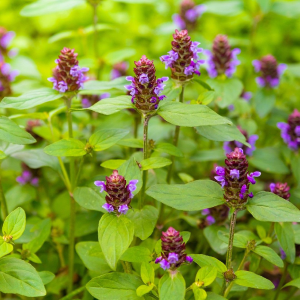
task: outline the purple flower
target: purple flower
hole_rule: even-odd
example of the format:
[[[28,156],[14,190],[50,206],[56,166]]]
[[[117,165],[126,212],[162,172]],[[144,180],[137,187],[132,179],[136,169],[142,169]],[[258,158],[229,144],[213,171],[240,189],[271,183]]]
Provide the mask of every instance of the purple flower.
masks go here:
[[[230,175],[232,179],[239,179],[239,170],[235,169],[231,170],[230,171]]]
[[[166,259],[162,259],[160,262],[160,264],[161,268],[165,270],[170,268],[170,264]]]
[[[281,248],[280,249],[281,259],[285,260],[284,259],[286,258],[286,254],[284,250]]]
[[[95,186],[101,187],[100,192],[101,193],[104,191],[106,191],[106,186],[104,181],[96,181],[94,182]]]
[[[102,206],[108,213],[109,211],[109,213],[114,211],[114,207],[111,205],[107,203],[106,203]]]
[[[133,198],[133,196],[132,192],[136,190],[137,186],[136,185],[138,182],[138,180],[131,180],[127,186],[127,188],[130,192],[130,197]]]
[[[191,263],[193,262],[193,258],[190,256],[186,256],[186,262]]]
[[[209,209],[203,209],[201,213],[203,214],[201,215],[207,215],[211,212],[210,211]]]
[[[122,76],[125,76],[127,71],[129,67],[129,64],[126,62],[122,62],[114,64],[113,68],[111,72],[111,79],[113,80]]]
[[[81,102],[82,103],[82,107],[85,108],[87,108],[93,105],[91,103],[89,100],[90,99],[84,98],[83,98]]]
[[[169,263],[172,264],[176,263],[178,260],[178,254],[177,254],[173,252],[171,253],[169,253],[168,258]]]
[[[255,184],[256,182],[254,178],[255,177],[259,177],[261,174],[261,172],[257,171],[254,172],[249,174],[247,174],[247,178],[248,180],[251,184]]]
[[[166,85],[162,83],[169,80],[169,78],[167,77],[163,77],[158,79],[157,78],[156,84],[157,84],[154,90],[154,93],[157,95],[159,95],[162,90],[163,92],[163,90]]]
[[[274,192],[276,184],[275,183],[271,183],[269,186],[271,192]]]
[[[255,144],[259,137],[257,136],[259,135],[253,135],[249,136],[249,137],[247,141],[251,146],[251,148],[247,148],[245,151],[246,155],[251,156],[254,150],[256,149]]]
[[[159,263],[162,259],[162,256],[161,256],[157,258],[156,257],[155,264]]]
[[[175,14],[172,16],[173,22],[174,22],[176,27],[181,30],[185,29],[186,28],[186,24],[182,18],[181,18],[179,14]]]
[[[128,210],[128,206],[125,204],[120,206],[119,205],[118,211],[122,214],[126,214]]]
[[[35,177],[36,178],[33,178],[30,182],[32,186],[36,186],[36,188],[39,184],[39,178]]]
[[[218,165],[215,169],[217,176],[213,177],[221,184],[222,188],[226,185],[225,174],[225,168],[219,166]]]
[[[239,195],[242,200],[244,197],[244,195],[247,191],[247,186],[244,184],[241,189],[240,192],[240,194]]]
[[[242,92],[241,97],[242,98],[246,101],[248,102],[252,97],[252,93],[250,92]]]
[[[139,82],[142,84],[145,84],[149,82],[149,79],[147,74],[141,74],[139,78]]]
[[[297,136],[300,137],[300,125],[296,126],[294,131]]]
[[[34,170],[31,171],[27,169],[25,169],[20,176],[17,177],[16,180],[20,185],[24,185],[29,183],[30,184],[33,186],[37,187],[39,184],[39,178],[33,176]],[[26,168],[28,168],[27,165]],[[25,168],[24,166],[23,169]]]
[[[170,54],[168,55],[164,55],[160,57],[160,59],[165,65],[165,69],[170,68],[172,67],[173,63],[174,62],[179,58],[178,53],[173,50],[172,50],[168,52]]]
[[[210,216],[207,216],[206,220],[208,225],[211,225],[215,223],[216,222],[213,216],[209,215]]]

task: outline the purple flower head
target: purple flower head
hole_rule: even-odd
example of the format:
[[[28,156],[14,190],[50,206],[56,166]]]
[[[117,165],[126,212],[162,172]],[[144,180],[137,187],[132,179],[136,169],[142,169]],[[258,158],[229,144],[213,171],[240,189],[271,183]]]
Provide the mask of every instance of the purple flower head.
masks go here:
[[[15,32],[11,31],[7,31],[4,27],[0,27],[0,61],[4,60],[4,56],[9,55],[7,56],[11,57],[11,50],[8,50],[9,45],[14,37],[15,37]]]
[[[254,178],[255,177],[259,177],[261,174],[261,172],[257,171],[254,172],[247,175],[247,177],[248,181],[252,184],[255,184],[256,182]]]
[[[244,184],[241,189],[240,192],[240,194],[239,195],[242,200],[244,197],[244,195],[247,191],[247,186]]]
[[[105,203],[102,207],[109,213],[114,211],[114,208],[111,204]]]
[[[255,78],[258,85],[262,87],[273,88],[278,86],[280,81],[280,77],[286,69],[286,65],[284,64],[278,64],[276,58],[270,54],[263,57],[259,60],[254,60],[252,63],[256,72],[259,73],[259,77]]]
[[[128,210],[128,206],[125,204],[120,206],[119,205],[118,211],[122,214],[126,214]]]
[[[104,181],[96,181],[94,182],[95,186],[101,187],[100,192],[101,193],[104,191],[106,191],[106,186]]]
[[[210,212],[210,210],[208,209],[203,209],[201,213],[203,215],[208,215]]]
[[[169,253],[168,258],[169,263],[173,264],[177,262],[178,260],[178,254],[177,254],[173,252],[171,253]]]
[[[208,217],[207,215],[206,221],[208,225],[211,225],[215,223],[216,222],[213,216],[209,215]]]
[[[284,199],[289,201],[290,195],[289,191],[290,189],[290,188],[287,183],[284,183],[278,182],[276,183],[271,183],[269,187],[271,192],[283,198]]]
[[[29,184],[35,187],[37,187],[39,184],[38,171],[34,169],[30,169],[27,165],[23,164],[22,163],[22,167],[23,171],[21,175],[16,178],[16,181],[21,185]]]
[[[170,268],[170,264],[166,259],[162,259],[160,262],[160,264],[161,268],[165,270]]]
[[[172,68],[173,63],[177,60],[178,60],[178,53],[173,50],[172,50],[167,53],[170,55],[164,55],[160,57],[160,59],[165,65],[165,69],[170,68]]]
[[[191,263],[193,262],[193,258],[190,256],[186,256],[186,262]]]
[[[231,178],[235,179],[239,179],[239,170],[235,169],[231,170],[230,169],[230,174]]]
[[[141,74],[139,78],[139,82],[142,84],[145,84],[149,82],[149,79],[147,74]]]

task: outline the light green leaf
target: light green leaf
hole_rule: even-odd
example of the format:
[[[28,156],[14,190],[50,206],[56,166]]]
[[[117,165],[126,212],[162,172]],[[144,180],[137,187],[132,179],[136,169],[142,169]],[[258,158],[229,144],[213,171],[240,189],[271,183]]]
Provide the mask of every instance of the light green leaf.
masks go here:
[[[295,241],[296,244],[300,244],[300,224],[294,224],[292,228],[293,228],[294,235]]]
[[[136,54],[136,50],[133,48],[126,48],[119,50],[110,52],[106,54],[103,58],[106,62],[107,63],[112,65],[121,61],[123,61],[129,58],[130,58]]]
[[[8,254],[13,251],[13,245],[4,241],[2,236],[0,236],[0,258]]]
[[[102,216],[99,223],[98,232],[98,236],[100,245],[107,262],[112,269],[116,270],[117,263],[120,258],[130,245],[132,241],[134,233],[134,226],[132,222],[127,218],[123,215],[119,216],[119,217],[114,214],[107,213]]]
[[[154,151],[165,153],[167,153],[174,156],[181,157],[183,156],[183,153],[177,147],[172,144],[168,143],[159,143],[155,146]]]
[[[256,248],[252,251],[266,259],[268,261],[277,266],[281,268],[285,265],[284,264],[282,260],[278,255],[272,248],[265,246],[260,245],[256,247],[254,247]]]
[[[247,210],[253,215],[253,217],[260,221],[277,222],[300,222],[300,211],[293,204],[274,194],[269,192],[258,192],[253,198],[249,200],[246,206]]]
[[[225,300],[227,299],[219,295],[212,292],[208,292],[207,295],[207,296],[206,300]]]
[[[201,135],[205,137],[210,140],[219,141],[238,141],[249,147],[251,146],[246,142],[245,136],[241,133],[237,127],[233,125],[223,124],[224,125],[206,126],[201,126],[196,128],[196,131]]]
[[[223,191],[220,186],[220,185],[215,182],[208,180],[198,180],[187,184],[182,184],[170,185],[164,184],[154,185],[149,188],[146,193],[153,198],[167,205],[179,210],[190,211],[196,211],[212,207],[219,205],[224,204],[223,197]]]
[[[109,148],[115,144],[129,133],[129,131],[128,130],[120,129],[101,129],[97,131],[90,137],[89,141],[92,146],[94,151],[102,151],[108,148]]]
[[[134,246],[129,248],[128,248],[121,257],[121,260],[131,262],[149,262],[152,260],[151,255],[151,253],[149,249],[141,246]]]
[[[149,285],[142,285],[137,288],[136,292],[139,297],[141,297],[146,294],[150,292],[153,289],[154,285],[153,283]]]
[[[74,192],[74,198],[77,203],[81,206],[86,209],[104,212],[105,214],[107,211],[101,207],[106,203],[105,198],[105,194],[103,193],[97,192],[93,189],[88,187],[77,187]]]
[[[86,242],[80,242],[76,244],[76,251],[85,266],[88,270],[93,271],[100,275],[110,272],[111,272],[111,269],[107,263],[103,253],[98,242],[88,242],[84,241]]]
[[[5,159],[7,157],[5,153],[4,152],[0,150],[0,160]]]
[[[255,103],[255,107],[256,111],[261,118],[265,117],[272,109],[275,104],[276,98],[275,94],[272,90],[266,89],[259,89],[255,95],[254,97]]]
[[[236,233],[235,232],[233,244],[235,247],[242,248],[247,248],[248,241],[252,241],[253,240],[257,241],[259,240],[257,236],[253,233],[250,231],[245,230]],[[224,242],[228,245],[229,235],[229,233],[227,232],[219,231],[218,233],[218,237]]]
[[[218,273],[218,277],[223,278],[223,273],[227,271],[227,269],[224,263],[213,257],[201,254],[192,254],[190,255],[194,260],[194,262],[198,264],[201,267],[209,266],[214,267],[217,269]]]
[[[8,118],[4,116],[0,116],[0,140],[10,143],[16,144],[20,144],[22,145],[35,143],[36,141],[30,134],[23,129],[22,129],[14,122]],[[3,99],[1,103],[0,101],[0,106],[3,101]]]
[[[217,268],[212,266],[204,266],[197,272],[195,281],[200,283],[202,284],[200,285],[205,287],[213,283],[217,276]]]
[[[12,236],[12,240],[17,240],[23,233],[25,229],[26,223],[26,216],[25,211],[21,208],[19,207],[9,214],[6,218],[3,225],[2,230],[3,235],[7,235]]]
[[[77,6],[85,3],[85,1],[83,0],[66,0],[62,1],[58,0],[40,0],[28,5],[27,5],[22,9],[20,13],[22,16],[31,17],[44,15],[52,13],[55,13],[67,10],[69,10]]]
[[[207,299],[207,294],[205,290],[201,288],[200,288],[196,285],[194,283],[192,287],[195,299],[196,300],[203,300]]]
[[[267,289],[267,290],[275,288],[273,283],[269,280],[261,276],[254,273],[248,271],[240,270],[241,271],[236,271],[235,274],[238,277],[233,282],[239,285],[253,288],[258,289]]]
[[[273,2],[270,10],[280,15],[290,18],[298,18],[300,14],[300,1],[280,1],[276,2]]]
[[[119,97],[103,99],[87,109],[90,110],[106,115],[110,115],[120,111],[124,109],[134,108],[134,106],[131,101],[131,97],[129,96],[119,96]]]
[[[29,297],[38,297],[46,295],[46,292],[42,281],[39,275],[35,269],[28,263],[22,260],[12,257],[4,257],[0,259],[0,291],[4,293],[18,294]]]
[[[22,95],[18,97],[6,97],[2,100],[0,104],[0,108],[13,108],[19,110],[23,110],[35,107],[42,104],[52,101],[56,100],[62,97],[62,94],[55,90],[50,88],[42,88],[40,89],[27,92]]]
[[[212,249],[217,253],[222,255],[226,253],[228,246],[228,244],[224,243],[219,237],[218,232],[221,231],[226,231],[226,229],[222,226],[218,226],[214,224],[213,225],[206,227],[203,231],[207,241]]]
[[[122,299],[123,300],[142,300],[143,298],[138,297],[136,293],[136,289],[143,284],[141,280],[137,277],[135,275],[123,273],[114,272],[106,274],[94,278],[87,283],[86,287],[90,294],[97,299],[102,300]]]
[[[158,210],[154,206],[146,205],[141,210],[139,209],[129,210],[127,214],[127,217],[133,222],[134,226],[135,236],[136,236],[142,240],[144,240],[148,238],[153,232],[154,228],[155,228],[158,217]]]
[[[159,293],[160,299],[162,299],[183,300],[185,296],[185,294],[186,284],[184,279],[180,272],[177,273],[173,275],[169,274],[171,273],[166,273],[160,280],[158,290],[159,288]]]
[[[110,160],[106,161],[101,164],[102,167],[105,168],[109,169],[114,170],[118,169],[120,166],[126,162],[126,160],[123,160],[119,159],[117,160]]]
[[[141,266],[141,277],[143,281],[145,284],[154,283],[155,277],[155,272],[152,264],[147,262],[143,262]]]
[[[287,257],[287,260],[292,263],[294,263],[295,259],[295,254],[296,256],[295,249],[294,234],[292,226],[294,226],[290,223],[275,223],[275,232],[279,241],[280,245],[285,252]]]
[[[42,280],[43,284],[45,285],[49,283],[55,278],[55,274],[51,273],[53,272],[46,271],[45,271],[38,272],[39,275]]]
[[[234,16],[242,12],[243,8],[242,2],[234,0],[232,1],[208,1],[204,3],[202,4],[204,4],[206,8],[206,12],[209,13],[220,15],[230,16]]]
[[[163,157],[150,157],[150,158],[142,160],[140,163],[142,167],[142,170],[147,170],[152,169],[161,168],[165,166],[169,165],[172,163],[171,160],[168,159]]]
[[[123,139],[121,140],[117,143],[118,145],[132,148],[143,148],[143,141],[140,139],[130,138],[132,139]]]
[[[86,154],[87,152],[85,148],[86,146],[84,143],[79,140],[73,138],[69,138],[67,139],[63,139],[52,144],[44,148],[44,152],[49,155],[56,156],[82,156]]]
[[[168,122],[175,125],[179,126],[183,126],[190,127],[211,125],[228,124],[232,123],[227,119],[222,117],[206,106],[198,104],[185,104],[178,102],[174,102],[168,101],[170,102],[164,102],[163,106],[162,103],[158,110],[158,114]]]
[[[284,286],[283,288],[290,286],[293,286],[298,288],[299,290],[300,288],[300,278],[298,278],[296,279],[291,281],[285,285]]]

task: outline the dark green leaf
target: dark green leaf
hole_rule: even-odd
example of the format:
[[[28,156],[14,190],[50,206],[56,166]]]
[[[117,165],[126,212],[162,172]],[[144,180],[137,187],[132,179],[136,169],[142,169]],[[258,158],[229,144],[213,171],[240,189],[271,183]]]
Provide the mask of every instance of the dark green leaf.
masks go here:
[[[77,187],[74,192],[74,198],[77,203],[81,206],[86,209],[104,212],[105,214],[107,211],[101,207],[106,203],[105,198],[105,194],[103,193],[97,192],[93,189],[88,187]]]
[[[45,271],[38,272],[39,275],[42,280],[43,284],[45,285],[49,283],[55,278],[55,274],[51,273],[53,272],[46,271]]]
[[[281,247],[285,252],[287,257],[288,262],[294,263],[295,259],[295,254],[296,256],[295,249],[294,234],[292,226],[294,226],[290,223],[275,223],[275,232],[276,234]]]
[[[131,262],[149,262],[152,260],[151,255],[151,253],[149,249],[141,246],[134,246],[129,248],[128,248],[121,257],[121,260]]]
[[[284,265],[282,260],[278,255],[272,248],[265,246],[259,245],[258,247],[257,245],[253,251],[257,254],[261,256],[266,259],[266,260],[279,267],[282,268],[283,266]]]
[[[165,166],[169,165],[172,163],[171,160],[168,159],[163,157],[150,157],[150,158],[142,160],[140,163],[142,167],[142,170],[146,170],[153,169],[161,168]]]
[[[154,151],[165,153],[167,153],[174,156],[181,157],[183,156],[182,152],[175,146],[173,144],[167,143],[158,143],[154,149]]]

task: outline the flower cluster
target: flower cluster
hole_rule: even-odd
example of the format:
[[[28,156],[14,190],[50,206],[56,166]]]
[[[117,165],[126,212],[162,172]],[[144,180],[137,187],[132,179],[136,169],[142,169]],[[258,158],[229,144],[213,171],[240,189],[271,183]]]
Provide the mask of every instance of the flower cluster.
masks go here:
[[[251,146],[251,148],[248,147],[237,141],[233,141],[227,142],[229,141],[224,142],[224,143],[223,147],[226,153],[229,153],[233,151],[236,147],[241,148],[242,148],[245,154],[249,156],[251,156],[253,152],[256,148],[255,149],[255,144],[258,138],[258,135],[250,135],[249,137],[248,133],[239,126],[238,127],[239,131],[245,136],[246,140],[246,142],[250,144]]]
[[[193,0],[184,0],[181,2],[180,9],[180,13],[178,14],[174,14],[173,16],[173,20],[175,24],[178,28],[182,30],[185,29],[191,30],[195,29],[195,28],[197,24],[197,20],[205,11],[206,10],[205,5],[196,5]]]
[[[278,182],[276,183],[271,183],[269,186],[271,192],[289,201],[290,195],[289,191],[290,189],[290,188],[287,183],[282,183]]]
[[[250,184],[256,184],[255,177],[258,177],[262,174],[258,171],[251,173],[248,172],[248,162],[244,153],[241,148],[236,148],[232,153],[226,154],[227,158],[225,161],[226,166],[225,168],[217,166],[215,170],[217,175],[215,178],[221,185],[224,190],[224,197],[227,203],[231,207],[242,207],[247,201],[248,197],[252,198],[253,194],[249,192],[249,188]]]
[[[289,116],[288,121],[287,123],[281,122],[278,123],[277,126],[281,131],[281,136],[286,144],[293,150],[298,150],[300,146],[300,113],[296,108],[293,113]]]
[[[167,231],[162,233],[161,239],[162,243],[162,249],[161,256],[156,259],[154,263],[159,263],[164,270],[169,269],[174,270],[178,268],[182,264],[186,262],[191,263],[193,261],[192,257],[186,255],[185,250],[185,244],[182,237],[178,231],[171,227],[169,227]]]
[[[220,224],[224,222],[228,218],[229,210],[228,206],[224,204],[225,205],[221,205],[214,207],[202,210],[202,215],[206,216],[205,217],[205,226],[207,226],[217,223],[215,224]]]
[[[104,93],[100,95],[80,95],[81,97],[81,103],[83,108],[87,108],[93,105],[99,101],[103,99],[108,98],[110,97],[110,93]]]
[[[39,184],[39,180],[37,172],[37,170],[32,169],[27,166],[28,165],[22,164],[22,167],[23,171],[21,175],[16,178],[16,181],[21,185],[30,184],[35,187],[37,187]]]
[[[132,98],[132,103],[135,104],[136,108],[146,113],[154,110],[158,108],[158,103],[166,97],[160,94],[163,90],[165,86],[164,82],[168,80],[168,77],[163,77],[156,80],[155,71],[156,73],[155,67],[152,61],[148,59],[144,54],[139,61],[134,62],[136,67],[134,69],[135,77],[129,76],[125,78],[132,83],[124,87],[129,91]]]
[[[256,81],[259,86],[264,87],[273,88],[279,85],[279,81],[280,77],[283,73],[287,67],[286,64],[278,64],[276,58],[270,54],[263,57],[259,60],[254,60],[252,63],[256,72],[260,73],[260,76],[256,78]]]
[[[15,50],[12,50],[8,51],[8,47],[10,43],[15,36],[15,32],[11,31],[7,31],[4,27],[0,27],[0,61],[3,60],[5,55],[7,55],[11,57],[15,54]]]
[[[203,49],[198,47],[200,43],[198,42],[192,42],[187,30],[183,30],[181,31],[175,30],[175,34],[173,34],[172,50],[168,52],[168,55],[164,55],[159,58],[165,64],[165,68],[171,68],[172,78],[182,83],[192,79],[194,74],[200,75],[199,69],[200,65],[204,63],[204,60],[199,60],[199,53],[203,51]]]
[[[212,51],[208,50],[203,51],[208,57],[207,64],[207,70],[210,77],[213,78],[218,77],[216,76],[224,74],[228,77],[232,76],[236,70],[237,65],[241,62],[237,59],[237,55],[241,52],[239,48],[235,48],[231,50],[231,48],[229,44],[228,39],[226,35],[221,35],[217,35],[213,43]]]
[[[70,49],[65,47],[61,52],[58,59],[54,60],[58,64],[53,72],[53,77],[47,79],[51,82],[53,82],[53,88],[61,93],[77,91],[84,86],[83,84],[88,78],[83,74],[89,70],[88,68],[81,68],[78,66],[77,53],[74,53],[74,49]]]
[[[113,80],[122,76],[125,76],[127,73],[127,69],[128,71],[129,66],[127,62],[121,62],[114,64],[111,73],[111,79]]]
[[[114,212],[118,215],[122,214],[126,214],[129,208],[131,201],[133,197],[133,191],[135,191],[138,180],[131,180],[128,185],[123,176],[119,175],[117,170],[114,170],[111,176],[106,177],[106,183],[103,181],[95,181],[94,184],[99,187],[101,187],[100,192],[106,191],[107,194],[105,198],[106,202],[102,207],[109,212]]]
[[[5,61],[0,61],[0,102],[2,99],[3,98],[12,94],[11,85],[10,83],[13,81],[18,74],[18,71],[11,71],[10,66],[9,64],[4,62]]]

